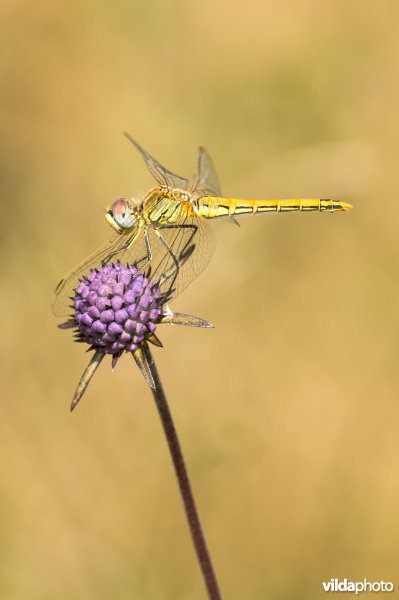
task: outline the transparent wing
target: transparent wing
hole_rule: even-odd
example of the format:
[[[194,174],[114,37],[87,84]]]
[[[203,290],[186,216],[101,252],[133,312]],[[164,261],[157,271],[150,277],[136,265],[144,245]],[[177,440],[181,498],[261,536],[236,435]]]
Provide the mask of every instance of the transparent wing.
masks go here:
[[[116,234],[102,246],[89,256],[61,279],[57,286],[55,291],[52,305],[54,314],[58,316],[65,316],[71,314],[71,298],[74,294],[74,291],[82,277],[88,275],[91,269],[97,268],[101,268],[102,265],[110,263],[122,258],[128,247],[132,245],[134,238],[139,236],[139,226],[126,236]]]
[[[199,147],[198,151],[197,168],[197,178],[195,187],[195,191],[201,196],[214,196],[221,197],[222,195],[217,175],[211,157],[204,147]]]
[[[183,218],[173,225],[160,227],[138,226],[130,235],[121,235],[117,234],[109,241],[76,267],[62,279],[56,288],[53,303],[53,311],[58,316],[66,316],[71,314],[71,298],[81,278],[88,275],[91,270],[119,260],[123,264],[135,264],[139,270],[144,271],[151,269],[151,279],[159,284],[162,291],[168,295],[168,299],[174,298],[179,294],[205,269],[211,258],[216,244],[213,232],[208,224],[200,217],[195,215]]]
[[[198,216],[192,215],[184,218],[174,225],[150,228],[145,233],[149,238],[151,250],[151,278],[159,283],[162,290],[172,299],[181,293],[207,266],[213,254],[216,244],[216,240],[213,232],[208,223]]]
[[[208,152],[203,147],[199,147],[198,151],[197,168],[197,176],[196,183],[194,187],[194,190],[199,197],[204,196],[212,196],[221,197],[223,196],[213,162]],[[239,225],[238,221],[233,217],[227,217],[227,221],[236,225]]]
[[[173,173],[164,167],[159,163],[136,142],[128,133],[124,132],[124,134],[127,138],[137,149],[143,158],[149,170],[153,176],[160,185],[168,187],[170,189],[177,188],[185,190],[188,186],[188,180]]]

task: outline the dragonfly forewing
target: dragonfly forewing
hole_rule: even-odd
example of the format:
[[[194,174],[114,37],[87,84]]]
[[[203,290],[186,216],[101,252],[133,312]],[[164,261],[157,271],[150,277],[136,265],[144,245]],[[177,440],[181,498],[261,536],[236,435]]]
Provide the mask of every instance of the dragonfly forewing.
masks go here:
[[[128,249],[132,247],[139,236],[140,232],[138,227],[129,235],[124,236],[117,234],[114,235],[104,244],[63,277],[56,287],[54,294],[52,306],[54,314],[58,316],[65,316],[71,314],[72,298],[76,288],[83,277],[88,275],[92,269],[98,269],[102,266],[120,260],[121,262]],[[142,250],[141,245],[137,243],[136,250],[139,255]]]
[[[140,144],[135,140],[126,132],[123,133],[127,138],[136,148],[146,163],[148,169],[155,179],[161,186],[165,186],[171,189],[174,188],[187,189],[188,185],[188,181],[186,178],[176,175],[164,167],[146,151],[142,148]]]
[[[205,268],[211,259],[215,246],[215,237],[209,225],[201,218],[194,214],[189,215],[184,211],[185,217],[168,224],[156,224],[140,223],[133,232],[127,235],[116,234],[112,239],[81,263],[61,280],[56,289],[53,304],[53,311],[58,316],[70,315],[73,295],[82,277],[87,276],[91,270],[118,261],[123,264],[134,265],[141,271],[149,273],[152,280],[158,284],[169,300],[173,299],[185,289]]]

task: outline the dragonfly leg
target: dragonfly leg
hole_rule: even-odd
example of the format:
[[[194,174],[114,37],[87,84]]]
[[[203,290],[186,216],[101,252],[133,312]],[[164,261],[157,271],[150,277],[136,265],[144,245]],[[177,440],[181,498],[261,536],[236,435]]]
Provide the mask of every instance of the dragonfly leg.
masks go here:
[[[172,278],[169,288],[169,292],[173,288],[179,273],[180,267],[188,260],[195,248],[195,244],[191,244],[192,241],[197,231],[198,227],[193,224],[181,224],[177,225],[166,225],[159,228],[156,232],[160,240],[165,247],[174,264],[166,272],[162,274],[161,284],[165,283],[168,279]],[[179,229],[177,230],[186,229],[190,229],[191,231],[188,239],[181,250],[177,258],[165,239],[160,232],[159,229]]]
[[[117,245],[116,249],[111,252],[109,252],[107,256],[101,260],[102,267],[109,264],[113,262],[114,257],[122,256],[123,253],[130,248],[135,241],[139,233],[139,229],[132,239],[128,239],[121,245]]]
[[[178,257],[178,260],[181,266],[190,257],[194,249],[195,245],[190,245],[198,229],[197,225],[191,224],[180,224],[178,225],[167,225],[162,227],[162,229],[179,229],[177,230],[186,229],[186,230],[190,229],[191,231],[190,235],[180,253]]]
[[[146,228],[144,228],[144,236],[146,247],[146,254],[142,257],[136,261],[136,267],[140,270],[144,270],[144,269],[150,262],[152,258],[152,255],[150,243],[148,236],[148,233]]]

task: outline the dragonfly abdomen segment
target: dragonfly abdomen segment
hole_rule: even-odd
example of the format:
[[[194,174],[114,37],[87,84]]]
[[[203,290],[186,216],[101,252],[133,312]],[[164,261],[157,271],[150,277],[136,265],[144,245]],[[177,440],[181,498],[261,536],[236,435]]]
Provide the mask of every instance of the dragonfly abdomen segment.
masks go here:
[[[237,217],[244,214],[253,214],[271,212],[297,212],[326,211],[330,212],[350,210],[351,206],[345,202],[341,202],[329,199],[321,199],[317,198],[309,199],[278,199],[256,200],[225,198],[208,196],[198,199],[198,211],[203,217],[208,218]]]

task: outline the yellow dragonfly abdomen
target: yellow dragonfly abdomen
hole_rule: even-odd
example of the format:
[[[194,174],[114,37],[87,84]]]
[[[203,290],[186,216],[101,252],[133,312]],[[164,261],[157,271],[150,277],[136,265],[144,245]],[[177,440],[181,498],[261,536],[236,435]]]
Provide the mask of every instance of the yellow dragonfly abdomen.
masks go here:
[[[253,214],[271,212],[294,212],[325,211],[331,212],[351,210],[352,206],[349,203],[328,199],[313,198],[309,199],[276,199],[258,200],[227,198],[221,197],[208,196],[199,198],[197,206],[199,214],[207,219],[226,217],[236,217],[246,214]]]

